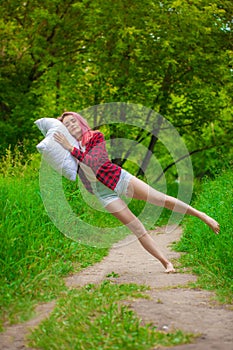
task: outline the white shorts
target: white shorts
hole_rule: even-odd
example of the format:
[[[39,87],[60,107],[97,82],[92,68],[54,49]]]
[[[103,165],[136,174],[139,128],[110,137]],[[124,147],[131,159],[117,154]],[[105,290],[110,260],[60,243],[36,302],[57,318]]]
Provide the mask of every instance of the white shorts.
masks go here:
[[[121,169],[121,172],[119,180],[114,190],[109,189],[109,188],[100,182],[98,181],[96,184],[94,191],[95,194],[105,208],[108,204],[109,204],[113,202],[114,200],[118,199],[122,196],[127,196],[127,192],[129,181],[134,177],[130,173],[123,169]]]

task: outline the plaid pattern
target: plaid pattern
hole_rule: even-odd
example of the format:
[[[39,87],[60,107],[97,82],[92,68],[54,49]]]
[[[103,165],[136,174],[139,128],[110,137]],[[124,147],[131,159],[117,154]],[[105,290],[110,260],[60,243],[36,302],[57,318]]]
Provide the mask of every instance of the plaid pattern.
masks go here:
[[[81,162],[90,167],[96,176],[97,179],[110,189],[114,190],[119,180],[121,172],[121,168],[117,165],[112,163],[109,159],[103,134],[99,132],[96,132],[86,145],[86,148],[84,152],[74,147],[74,148],[71,154]],[[89,192],[93,193],[91,186],[91,184],[86,177],[83,171],[79,167],[79,176],[84,185]]]

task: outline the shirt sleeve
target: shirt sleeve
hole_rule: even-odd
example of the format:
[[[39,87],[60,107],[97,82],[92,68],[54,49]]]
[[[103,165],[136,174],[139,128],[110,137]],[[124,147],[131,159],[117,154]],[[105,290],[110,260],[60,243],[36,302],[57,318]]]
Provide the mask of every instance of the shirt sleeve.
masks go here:
[[[99,170],[97,169],[102,166],[108,159],[108,156],[105,143],[104,137],[102,133],[96,133],[89,142],[91,142],[90,143],[84,152],[74,147],[71,153],[71,154],[81,162],[93,169]]]

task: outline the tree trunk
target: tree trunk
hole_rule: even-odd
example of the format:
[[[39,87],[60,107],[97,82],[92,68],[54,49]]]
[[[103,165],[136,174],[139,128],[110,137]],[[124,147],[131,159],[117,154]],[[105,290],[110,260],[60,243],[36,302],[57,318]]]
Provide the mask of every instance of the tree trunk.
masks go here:
[[[158,140],[158,136],[163,120],[163,118],[160,114],[158,118],[158,123],[156,128],[153,131],[148,149],[142,163],[140,168],[138,171],[136,176],[143,175],[144,175],[145,171],[149,164],[151,156],[152,156],[154,149],[155,146]]]

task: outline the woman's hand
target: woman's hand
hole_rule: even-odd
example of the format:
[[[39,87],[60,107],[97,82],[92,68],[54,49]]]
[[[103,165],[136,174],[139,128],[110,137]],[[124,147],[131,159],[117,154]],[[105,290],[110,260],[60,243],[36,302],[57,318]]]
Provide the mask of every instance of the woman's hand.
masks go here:
[[[58,132],[56,133],[54,133],[54,137],[55,141],[62,145],[64,149],[68,150],[68,151],[72,152],[73,148],[73,147],[62,133]]]

